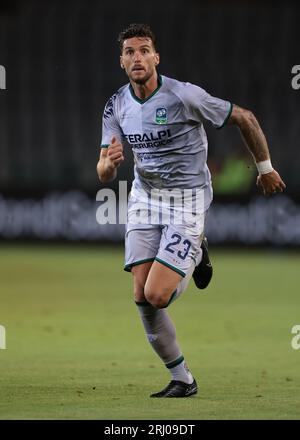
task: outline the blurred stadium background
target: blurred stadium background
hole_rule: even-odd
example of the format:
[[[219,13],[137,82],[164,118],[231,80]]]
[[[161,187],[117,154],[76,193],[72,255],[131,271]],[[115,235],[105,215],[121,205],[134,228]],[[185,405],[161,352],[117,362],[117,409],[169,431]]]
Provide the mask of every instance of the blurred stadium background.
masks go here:
[[[25,1],[10,0],[0,2],[0,64],[6,68],[6,90],[0,90],[0,322],[7,328],[7,351],[0,350],[1,388],[0,418],[235,418],[299,418],[299,354],[290,348],[291,326],[300,323],[299,308],[300,183],[299,114],[300,92],[292,88],[292,67],[299,63],[299,35],[300,7],[295,2],[205,1],[180,0],[143,2],[30,0]],[[217,275],[208,298],[193,297],[171,309],[179,324],[179,331],[194,366],[203,365],[204,397],[213,391],[216,398],[192,407],[186,402],[180,410],[173,405],[150,407],[142,402],[145,366],[140,358],[141,352],[149,370],[149,393],[158,382],[155,368],[162,368],[146,344],[131,299],[131,279],[122,270],[124,225],[99,225],[96,221],[96,193],[101,187],[96,172],[101,136],[101,118],[105,102],[127,79],[119,67],[118,32],[131,22],[148,22],[156,33],[161,57],[160,73],[200,85],[212,94],[252,110],[260,122],[269,142],[273,162],[287,185],[287,192],[275,197],[262,198],[255,185],[256,170],[236,128],[228,127],[218,131],[206,124],[209,142],[209,165],[212,172],[215,194],[207,226],[207,231]],[[131,151],[126,151],[126,161],[119,170],[119,180],[127,180],[129,189],[133,174]],[[128,370],[121,366],[117,347],[122,337],[131,351],[121,348]],[[74,250],[70,243],[96,244],[94,248],[82,246]],[[104,389],[105,401],[95,391]],[[181,313],[192,317],[188,324]],[[119,189],[117,180],[109,188]],[[112,320],[120,325],[112,331]],[[195,357],[195,345],[202,347]]]
[[[291,3],[280,4],[242,1],[216,2],[178,1],[166,2],[152,1],[145,7],[140,3],[126,1],[126,6],[118,2],[48,1],[41,2],[30,0],[1,2],[0,19],[0,64],[6,67],[7,90],[0,90],[0,238],[7,240],[20,238],[82,240],[123,240],[123,227],[99,227],[95,221],[95,195],[100,186],[95,170],[101,137],[101,116],[105,102],[127,79],[119,67],[119,51],[116,39],[119,31],[132,21],[150,22],[157,35],[161,60],[160,72],[169,76],[199,84],[213,94],[250,109],[256,114],[267,136],[274,164],[280,171],[287,185],[287,192],[282,196],[266,200],[259,197],[255,185],[256,171],[236,129],[232,126],[219,131],[207,125],[209,140],[209,163],[213,176],[215,196],[207,232],[212,243],[248,243],[300,246],[299,208],[300,175],[298,167],[300,156],[298,145],[300,133],[299,118],[299,92],[291,87],[291,69],[297,63],[298,43],[297,24],[300,17],[300,7]],[[119,171],[120,180],[132,181],[132,154],[126,150],[126,162]],[[110,187],[117,188],[118,182],[114,182]]]

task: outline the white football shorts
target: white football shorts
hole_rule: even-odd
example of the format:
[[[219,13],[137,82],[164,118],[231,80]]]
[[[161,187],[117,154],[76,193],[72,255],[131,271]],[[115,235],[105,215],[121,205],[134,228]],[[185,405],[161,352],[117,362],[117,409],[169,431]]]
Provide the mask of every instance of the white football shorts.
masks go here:
[[[199,263],[202,253],[200,248],[204,233],[204,227],[205,213],[186,213],[183,215],[182,209],[171,208],[166,206],[162,209],[130,196],[128,206],[128,222],[126,226],[125,245],[125,265],[124,270],[130,272],[132,267],[147,262],[157,261],[185,277],[191,266]]]

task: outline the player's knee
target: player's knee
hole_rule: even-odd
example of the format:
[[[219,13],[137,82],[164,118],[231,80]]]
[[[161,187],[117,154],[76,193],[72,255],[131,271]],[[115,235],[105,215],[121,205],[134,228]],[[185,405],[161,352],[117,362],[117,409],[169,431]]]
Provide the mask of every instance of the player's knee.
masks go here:
[[[144,289],[144,285],[136,283],[134,283],[134,298],[136,302],[141,302],[145,301]]]
[[[144,294],[147,301],[154,307],[159,309],[162,308],[166,307],[169,301],[170,293],[167,289],[163,289],[156,291],[150,288],[147,288],[147,285],[144,290]]]

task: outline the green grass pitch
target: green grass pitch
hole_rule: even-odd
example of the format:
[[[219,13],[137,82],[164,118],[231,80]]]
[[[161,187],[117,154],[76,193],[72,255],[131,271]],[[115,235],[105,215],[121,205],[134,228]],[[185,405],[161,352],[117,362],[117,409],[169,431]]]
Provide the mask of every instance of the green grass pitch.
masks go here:
[[[0,350],[0,419],[7,419],[222,419],[300,419],[300,351],[291,348],[291,328],[300,322],[299,270],[300,266],[300,255],[296,253],[261,251],[211,252],[215,273],[210,287],[205,291],[198,291],[191,282],[188,289],[179,300],[170,306],[169,311],[176,324],[178,339],[189,366],[197,380],[200,390],[198,395],[188,399],[150,399],[148,394],[159,390],[169,382],[169,375],[147,342],[132,298],[131,275],[123,271],[123,249],[106,247],[48,246],[2,246],[0,250],[0,322],[6,329],[7,348]]]

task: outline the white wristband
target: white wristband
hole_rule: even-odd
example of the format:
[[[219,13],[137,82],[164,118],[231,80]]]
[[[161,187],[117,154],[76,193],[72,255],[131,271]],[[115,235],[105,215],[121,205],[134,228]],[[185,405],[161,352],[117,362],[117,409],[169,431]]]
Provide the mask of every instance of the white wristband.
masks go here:
[[[269,159],[267,160],[256,163],[257,169],[260,175],[261,174],[265,174],[269,173],[273,171],[273,166],[272,168],[271,160]]]

